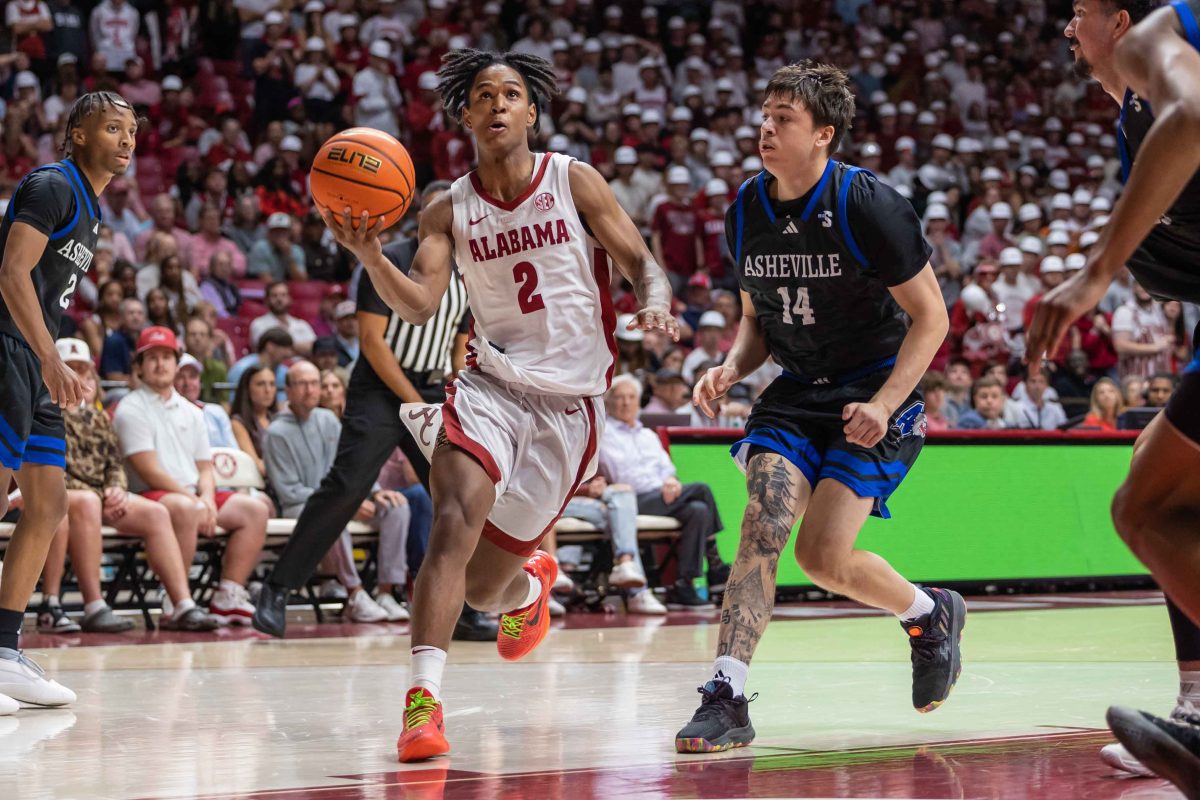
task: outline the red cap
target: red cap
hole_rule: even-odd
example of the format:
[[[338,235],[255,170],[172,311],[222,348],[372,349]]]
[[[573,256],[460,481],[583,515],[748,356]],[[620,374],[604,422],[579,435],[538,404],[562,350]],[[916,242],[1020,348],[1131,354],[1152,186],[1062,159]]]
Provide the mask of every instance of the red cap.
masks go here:
[[[698,272],[689,277],[687,284],[690,287],[701,287],[707,289],[711,289],[711,280],[707,274],[702,272]]]
[[[136,355],[140,355],[151,349],[162,347],[178,353],[179,349],[175,333],[168,328],[157,326],[145,328],[140,334],[137,342]]]

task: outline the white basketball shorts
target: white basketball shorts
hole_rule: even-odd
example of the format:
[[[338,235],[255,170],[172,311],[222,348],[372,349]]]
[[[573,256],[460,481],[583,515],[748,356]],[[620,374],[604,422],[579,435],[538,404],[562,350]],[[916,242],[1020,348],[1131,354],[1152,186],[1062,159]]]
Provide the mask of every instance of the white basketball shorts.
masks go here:
[[[484,526],[483,535],[500,548],[517,555],[531,555],[559,517],[579,486],[597,472],[599,442],[605,419],[600,398],[551,395],[523,392],[479,371],[463,372],[447,386],[447,400],[443,405],[403,404],[400,416],[427,456],[431,458],[439,427],[444,427],[449,441],[478,460],[495,484],[496,500]]]

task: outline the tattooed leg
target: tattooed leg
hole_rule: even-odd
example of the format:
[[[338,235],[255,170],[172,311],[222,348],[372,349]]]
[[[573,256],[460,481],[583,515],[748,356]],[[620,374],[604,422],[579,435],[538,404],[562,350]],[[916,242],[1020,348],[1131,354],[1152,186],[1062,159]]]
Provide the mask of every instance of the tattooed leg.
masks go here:
[[[811,493],[811,488],[802,473],[785,458],[773,453],[759,453],[750,460],[747,471],[748,503],[743,519],[738,553],[725,589],[717,656],[729,656],[748,664],[771,617],[774,605],[776,577],[779,558],[787,543],[796,520],[802,515]]]

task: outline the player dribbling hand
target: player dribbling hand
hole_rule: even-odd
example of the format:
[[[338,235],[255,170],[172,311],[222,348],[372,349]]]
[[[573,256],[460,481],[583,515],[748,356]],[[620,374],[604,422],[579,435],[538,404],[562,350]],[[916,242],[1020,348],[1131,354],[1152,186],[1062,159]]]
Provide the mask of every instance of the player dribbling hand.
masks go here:
[[[736,371],[732,366],[722,365],[707,370],[701,379],[696,385],[693,392],[693,403],[698,406],[705,415],[710,418],[715,418],[717,411],[713,406],[712,402],[724,396],[739,378]]]
[[[865,403],[850,403],[843,408],[842,417],[848,423],[843,427],[848,443],[870,448],[875,446],[885,435],[889,425],[890,413],[882,403],[872,401]]]

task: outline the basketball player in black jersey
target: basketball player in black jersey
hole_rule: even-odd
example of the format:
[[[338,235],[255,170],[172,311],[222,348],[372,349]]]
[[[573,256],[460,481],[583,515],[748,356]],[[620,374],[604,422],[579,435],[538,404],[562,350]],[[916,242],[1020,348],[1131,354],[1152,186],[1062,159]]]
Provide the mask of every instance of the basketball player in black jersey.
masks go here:
[[[23,500],[22,513],[6,552],[0,587],[0,713],[18,703],[23,706],[60,706],[75,701],[74,692],[44,677],[39,667],[18,651],[18,636],[25,609],[43,567],[50,539],[66,511],[64,423],[59,409],[83,402],[82,380],[58,357],[55,342],[63,312],[67,309],[78,282],[90,268],[102,218],[98,198],[113,177],[125,173],[132,157],[139,121],[129,103],[113,92],[94,92],[79,98],[71,108],[63,144],[64,160],[39,167],[25,177],[14,192],[0,226],[0,460],[0,515],[6,510],[10,479],[14,474]]]
[[[876,554],[854,548],[859,530],[870,514],[888,518],[886,503],[916,459],[925,437],[924,404],[916,387],[947,332],[948,320],[916,214],[907,201],[868,172],[830,160],[854,115],[854,100],[846,74],[835,67],[806,62],[777,70],[767,87],[759,145],[765,171],[743,184],[726,217],[727,236],[737,264],[744,313],[738,337],[724,365],[708,371],[695,389],[694,401],[711,417],[712,403],[771,356],[785,371],[754,404],[744,438],[732,447],[735,458],[746,468],[749,497],[736,561],[725,592],[717,656],[712,678],[699,689],[704,700],[692,719],[675,737],[679,752],[710,752],[749,744],[754,737],[744,693],[748,665],[773,611],[777,565],[796,521],[802,518],[794,555],[810,579],[824,589],[897,614],[913,648],[913,706],[926,713],[945,701],[961,670],[959,640],[967,609],[957,592],[913,586]]]
[[[1118,143],[1125,189],[1083,270],[1041,300],[1029,332],[1027,357],[1035,368],[1056,346],[1071,323],[1098,303],[1123,264],[1146,289],[1158,298],[1200,303],[1200,55],[1200,0],[1177,0],[1150,15],[1152,0],[1075,0],[1075,15],[1066,29],[1079,73],[1095,78],[1121,107]],[[1180,670],[1180,695],[1170,721],[1116,706],[1109,710],[1109,724],[1128,752],[1111,745],[1103,751],[1106,763],[1144,775],[1145,767],[1177,784],[1191,798],[1200,798],[1200,628],[1200,526],[1200,357],[1187,367],[1163,414],[1158,415],[1136,441],[1129,475],[1115,496],[1112,508],[1114,526],[1166,593]]]

